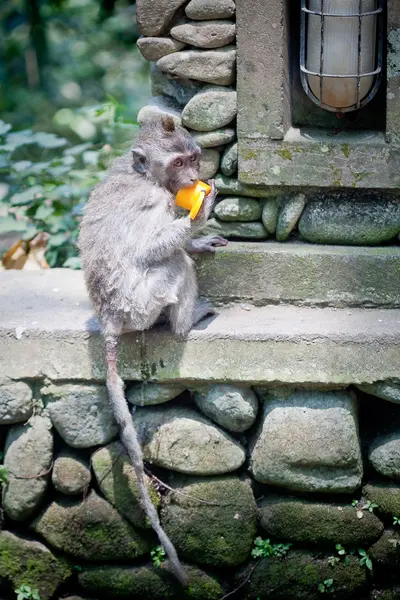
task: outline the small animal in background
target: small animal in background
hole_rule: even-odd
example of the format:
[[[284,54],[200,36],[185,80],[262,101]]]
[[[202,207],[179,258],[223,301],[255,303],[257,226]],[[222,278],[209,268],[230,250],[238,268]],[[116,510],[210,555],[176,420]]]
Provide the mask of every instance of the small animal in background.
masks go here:
[[[101,325],[105,341],[105,357],[107,369],[107,386],[109,399],[120,433],[121,440],[130,458],[137,477],[142,505],[170,560],[171,568],[182,585],[187,585],[187,578],[173,545],[161,526],[157,512],[152,503],[145,483],[142,451],[124,393],[124,384],[117,371],[117,346],[120,335],[126,332],[148,330],[165,314],[175,335],[183,338],[198,321],[214,312],[208,300],[199,300],[195,271],[189,253],[215,250],[219,246],[225,246],[228,241],[218,236],[191,238],[205,223],[212,209],[216,195],[215,183],[210,181],[211,189],[195,218],[176,216],[175,197],[179,189],[194,186],[198,179],[201,150],[187,130],[176,126],[171,118],[165,116],[158,121],[144,124],[130,153],[116,160],[105,179],[93,191],[85,209],[80,231],[79,246],[86,284],[93,307]]]

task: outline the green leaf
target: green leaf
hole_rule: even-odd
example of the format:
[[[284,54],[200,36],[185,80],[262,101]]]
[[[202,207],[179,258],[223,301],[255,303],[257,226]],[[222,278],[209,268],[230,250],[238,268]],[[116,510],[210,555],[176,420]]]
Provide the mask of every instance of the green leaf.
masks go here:
[[[45,221],[53,212],[53,207],[42,204],[37,210],[35,214],[35,219]]]
[[[373,569],[372,560],[368,557],[366,560],[365,564],[368,569],[371,570]]]
[[[318,584],[318,590],[320,593],[324,593],[325,591],[325,587],[323,583],[319,583],[321,584]]]
[[[363,549],[358,549],[358,552],[360,556],[365,557],[367,554],[365,550]]]
[[[326,579],[324,582],[325,585],[330,587],[331,586],[333,585],[333,580],[331,577],[330,579]]]
[[[43,187],[39,185],[35,185],[28,188],[21,192],[15,194],[11,196],[10,201],[13,206],[21,206],[25,205],[30,204],[36,194],[43,194]]]
[[[0,120],[0,135],[2,136],[6,134],[11,129],[11,125],[6,123],[2,120]]]
[[[80,257],[70,257],[63,263],[62,267],[65,268],[69,268],[73,269],[78,270],[82,268],[81,264],[81,260]]]
[[[59,148],[64,146],[68,143],[66,139],[58,136],[52,133],[38,132],[33,135],[32,141],[36,143],[41,147],[50,149],[51,148]]]

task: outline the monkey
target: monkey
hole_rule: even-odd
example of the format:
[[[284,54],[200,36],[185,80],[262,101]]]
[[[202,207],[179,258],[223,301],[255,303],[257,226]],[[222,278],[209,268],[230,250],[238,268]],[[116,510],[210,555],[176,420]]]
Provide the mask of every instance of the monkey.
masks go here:
[[[115,160],[105,179],[97,185],[91,193],[81,221],[78,244],[88,294],[101,326],[105,344],[106,384],[109,400],[120,434],[121,441],[131,461],[137,478],[142,506],[170,561],[172,571],[183,586],[188,586],[187,577],[172,543],[162,528],[157,511],[152,504],[145,482],[142,450],[124,393],[124,384],[117,371],[117,348],[119,337],[127,331],[143,332],[166,317],[176,337],[184,338],[195,323],[215,312],[207,299],[198,300],[198,288],[192,260],[188,254],[214,250],[219,246],[224,246],[229,242],[220,236],[192,237],[205,223],[212,209],[217,194],[214,180],[210,182],[211,188],[196,218],[178,216],[176,212],[175,195],[179,189],[192,186],[199,178],[199,165],[201,150],[187,130],[175,124],[170,116],[142,124],[131,151]]]

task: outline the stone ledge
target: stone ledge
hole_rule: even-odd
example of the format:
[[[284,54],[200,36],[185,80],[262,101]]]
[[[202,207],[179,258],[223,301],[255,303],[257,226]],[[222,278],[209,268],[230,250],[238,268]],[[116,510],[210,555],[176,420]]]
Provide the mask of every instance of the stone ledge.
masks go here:
[[[350,306],[373,306],[400,307],[400,295],[398,279],[400,268],[400,247],[354,247],[272,242],[256,243],[230,243],[227,248],[213,255],[203,256],[196,262],[200,289],[202,293],[218,303],[236,302],[243,300],[259,305],[282,303],[304,305],[319,305],[339,307]]]
[[[165,330],[125,336],[121,343],[120,364],[121,376],[126,380],[152,379],[162,381],[180,380],[194,383],[208,381],[234,381],[250,384],[283,383],[290,384],[337,384],[342,385],[367,383],[396,377],[400,371],[400,309],[343,309],[279,306],[253,307],[246,311],[238,305],[221,309],[219,315],[202,323],[191,332],[186,341],[177,341]],[[84,287],[82,273],[66,270],[52,270],[35,272],[3,272],[0,296],[0,378],[29,379],[48,377],[55,381],[69,380],[104,381],[103,346],[98,325],[92,314]]]

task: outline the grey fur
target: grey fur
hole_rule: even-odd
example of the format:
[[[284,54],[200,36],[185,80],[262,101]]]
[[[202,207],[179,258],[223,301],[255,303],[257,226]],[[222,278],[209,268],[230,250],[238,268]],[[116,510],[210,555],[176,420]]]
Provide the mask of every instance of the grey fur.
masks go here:
[[[177,218],[175,211],[175,193],[182,187],[187,187],[198,179],[200,149],[186,130],[177,127],[167,118],[160,121],[148,123],[142,128],[132,152],[115,161],[107,176],[93,191],[84,212],[79,239],[79,245],[87,289],[95,311],[100,321],[105,339],[107,370],[107,387],[111,406],[120,430],[121,439],[131,459],[138,481],[142,505],[168,556],[175,575],[183,585],[187,585],[187,578],[173,545],[163,530],[145,485],[142,452],[124,394],[124,385],[117,372],[116,362],[118,337],[126,331],[143,331],[154,325],[165,313],[176,336],[185,336],[196,322],[213,311],[208,301],[199,302],[196,279],[192,261],[187,252],[213,251],[215,246],[226,245],[226,240],[217,236],[191,240],[191,236],[205,223],[212,209],[216,194],[215,185],[205,200],[197,218],[192,221],[189,216]],[[174,165],[177,160],[185,163],[179,168]]]

